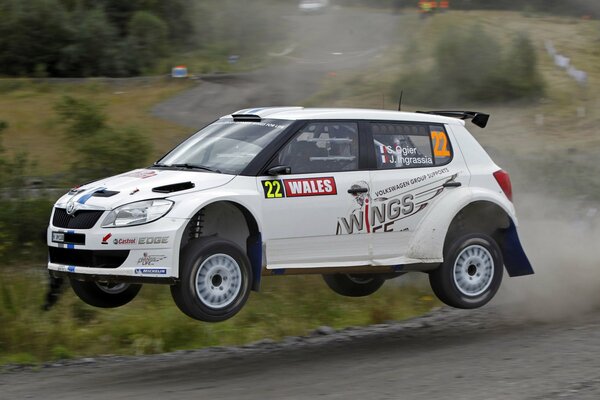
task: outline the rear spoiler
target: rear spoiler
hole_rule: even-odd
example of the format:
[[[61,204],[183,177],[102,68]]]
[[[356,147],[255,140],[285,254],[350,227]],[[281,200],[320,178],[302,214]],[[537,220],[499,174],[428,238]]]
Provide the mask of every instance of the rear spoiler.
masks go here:
[[[473,124],[481,128],[486,128],[490,115],[485,113],[470,111],[415,111],[418,113],[437,115],[456,118],[463,119],[461,120],[471,119]]]

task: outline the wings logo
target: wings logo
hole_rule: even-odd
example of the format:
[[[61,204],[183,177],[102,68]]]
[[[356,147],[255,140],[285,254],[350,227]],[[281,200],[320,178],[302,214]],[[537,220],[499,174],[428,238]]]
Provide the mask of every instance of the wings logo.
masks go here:
[[[449,178],[445,178],[424,184],[409,191],[389,197],[380,197],[372,199],[369,185],[363,181],[355,183],[351,188],[353,199],[358,207],[354,208],[347,217],[339,217],[336,229],[336,235],[344,234],[386,232],[392,232],[396,223],[422,211],[438,196],[444,191],[444,184],[454,180],[457,175],[455,174]]]

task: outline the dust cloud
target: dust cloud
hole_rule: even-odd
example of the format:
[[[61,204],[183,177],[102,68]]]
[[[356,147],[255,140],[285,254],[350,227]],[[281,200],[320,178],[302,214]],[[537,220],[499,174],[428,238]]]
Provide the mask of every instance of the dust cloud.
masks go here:
[[[524,318],[540,322],[547,322],[565,319],[576,319],[600,308],[600,212],[596,209],[597,205],[592,203],[577,202],[573,200],[553,200],[550,196],[532,195],[520,195],[516,201],[521,241],[535,270],[535,275],[510,279],[505,273],[505,278],[494,302],[503,312],[514,318]]]

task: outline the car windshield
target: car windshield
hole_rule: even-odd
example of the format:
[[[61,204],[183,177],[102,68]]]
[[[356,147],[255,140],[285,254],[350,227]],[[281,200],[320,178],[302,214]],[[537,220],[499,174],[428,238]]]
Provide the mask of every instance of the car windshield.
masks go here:
[[[182,143],[155,164],[160,167],[172,167],[207,170],[231,174],[239,174],[261,150],[290,125],[293,121],[277,120],[245,121],[235,121],[231,119],[221,119],[206,127]]]

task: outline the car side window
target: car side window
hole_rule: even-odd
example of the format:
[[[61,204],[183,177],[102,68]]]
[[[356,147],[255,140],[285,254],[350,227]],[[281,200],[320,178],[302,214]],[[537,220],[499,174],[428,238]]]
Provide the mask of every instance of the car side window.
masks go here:
[[[437,166],[447,164],[452,159],[452,150],[445,130],[442,125],[431,125],[403,123],[371,123],[371,130],[374,143],[375,155],[378,169],[393,169]]]
[[[310,123],[303,127],[289,143],[283,148],[278,157],[278,164],[291,167],[292,174],[349,171],[358,170],[358,124],[351,122],[320,122],[318,123]]]

